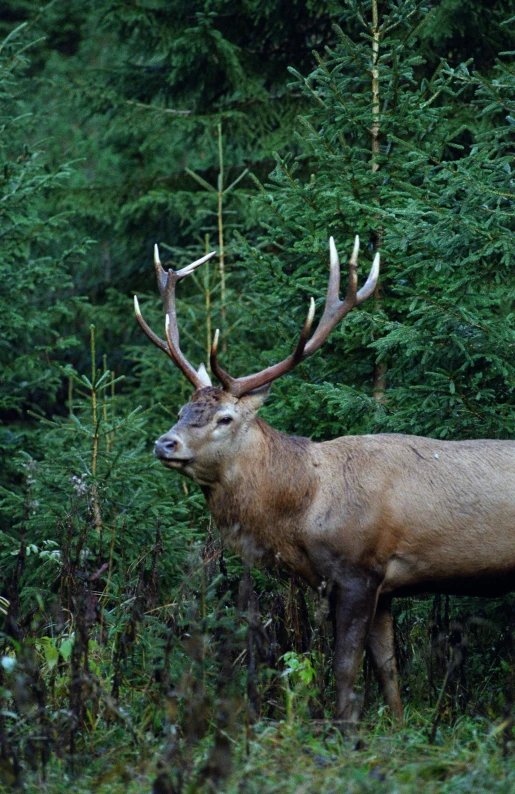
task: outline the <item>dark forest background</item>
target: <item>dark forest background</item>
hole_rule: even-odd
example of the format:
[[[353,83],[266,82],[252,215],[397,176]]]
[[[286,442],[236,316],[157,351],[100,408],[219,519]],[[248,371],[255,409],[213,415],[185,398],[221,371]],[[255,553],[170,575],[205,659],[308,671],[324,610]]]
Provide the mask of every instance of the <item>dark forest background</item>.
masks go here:
[[[396,602],[397,646],[407,725],[394,731],[367,660],[360,681],[365,723],[359,738],[332,732],[331,628],[325,603],[277,570],[249,570],[223,547],[196,486],[165,470],[152,456],[153,441],[171,425],[192,388],[139,330],[131,307],[134,293],[157,332],[164,326],[151,260],[157,242],[165,265],[179,268],[215,248],[218,257],[180,284],[178,310],[183,350],[192,362],[207,361],[213,330],[220,327],[224,363],[234,375],[249,374],[286,356],[294,343],[312,294],[320,312],[327,283],[329,234],[345,260],[357,233],[361,239],[360,272],[363,279],[378,248],[382,259],[381,290],[334,331],[322,350],[278,383],[261,414],[280,430],[321,440],[349,433],[404,432],[450,439],[515,437],[514,147],[515,137],[514,2],[370,0],[230,0],[55,0],[42,7],[31,0],[9,0],[0,4],[0,297],[0,559],[0,787],[52,791],[339,791],[383,791],[513,790],[512,740],[514,600],[423,597]]]

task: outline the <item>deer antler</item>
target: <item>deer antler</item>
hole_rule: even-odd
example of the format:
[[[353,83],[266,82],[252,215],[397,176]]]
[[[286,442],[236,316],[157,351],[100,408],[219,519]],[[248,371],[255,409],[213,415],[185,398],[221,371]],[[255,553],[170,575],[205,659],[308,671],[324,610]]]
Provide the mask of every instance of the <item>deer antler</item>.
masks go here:
[[[177,271],[170,269],[166,272],[161,265],[158,246],[154,245],[154,261],[159,289],[163,302],[166,320],[165,325],[167,342],[157,336],[147,324],[141,313],[137,296],[134,296],[134,306],[137,320],[140,326],[149,339],[158,347],[166,353],[179,368],[196,389],[204,387],[207,381],[201,370],[197,371],[187,360],[180,350],[175,301],[175,288],[177,282],[194,271],[198,267],[215,256],[217,252],[212,252],[181,269]]]
[[[298,363],[318,350],[334,328],[353,307],[360,304],[373,293],[378,279],[380,263],[380,254],[376,253],[367,281],[361,289],[357,292],[357,271],[359,247],[359,237],[356,236],[353,251],[349,261],[349,276],[346,296],[342,302],[339,298],[340,276],[340,264],[333,236],[329,239],[330,255],[330,277],[323,315],[313,335],[308,339],[314,315],[315,301],[311,299],[309,312],[294,352],[284,360],[255,374],[235,379],[219,366],[217,359],[219,333],[217,329],[211,351],[210,362],[212,371],[222,384],[225,390],[234,396],[239,397],[274,380],[293,369]]]

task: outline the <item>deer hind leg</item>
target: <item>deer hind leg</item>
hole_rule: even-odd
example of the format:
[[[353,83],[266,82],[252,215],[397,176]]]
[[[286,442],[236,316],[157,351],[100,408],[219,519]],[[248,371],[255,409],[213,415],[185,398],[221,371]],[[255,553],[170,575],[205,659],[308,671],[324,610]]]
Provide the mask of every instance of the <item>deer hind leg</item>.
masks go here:
[[[367,648],[371,655],[384,696],[395,717],[400,723],[403,719],[403,708],[398,686],[393,627],[393,622],[391,612],[391,599],[379,599],[374,618],[371,625],[367,642]]]
[[[333,595],[334,599],[334,622],[335,638],[334,669],[337,699],[336,710],[336,718],[354,723],[359,717],[360,703],[354,691],[354,687],[359,670],[362,663],[365,646],[374,617],[377,599],[378,583],[375,578],[365,573],[348,571],[334,583]]]

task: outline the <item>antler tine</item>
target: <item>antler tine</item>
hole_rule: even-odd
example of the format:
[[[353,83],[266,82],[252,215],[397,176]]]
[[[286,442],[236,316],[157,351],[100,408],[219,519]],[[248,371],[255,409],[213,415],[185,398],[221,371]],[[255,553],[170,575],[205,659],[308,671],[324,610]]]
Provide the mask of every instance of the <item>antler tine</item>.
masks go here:
[[[179,368],[197,390],[206,384],[182,353],[180,349],[175,302],[175,286],[178,281],[190,274],[198,267],[215,256],[217,252],[212,252],[177,271],[163,269],[160,259],[158,246],[154,245],[154,262],[159,289],[163,301],[165,313],[165,320],[166,342],[156,335],[148,325],[141,314],[138,299],[134,295],[134,304],[137,321],[144,332],[153,343],[165,352]]]
[[[295,350],[291,355],[282,361],[256,374],[235,379],[218,366],[217,357],[218,336],[216,334],[211,353],[211,366],[214,373],[221,382],[225,390],[238,397],[271,382],[289,371],[301,361],[318,350],[334,328],[352,308],[360,303],[372,294],[377,284],[380,262],[379,252],[375,256],[370,273],[364,286],[357,292],[357,271],[359,248],[359,237],[356,236],[352,253],[349,262],[349,273],[346,297],[342,302],[339,298],[340,278],[340,264],[333,237],[329,239],[330,255],[330,276],[323,315],[312,337],[308,340],[314,315],[314,302],[312,298],[308,315]]]
[[[167,288],[168,278],[170,273],[174,275],[176,280],[177,281],[190,274],[201,265],[216,256],[216,252],[212,252],[189,264],[183,268],[177,271],[170,270],[166,271],[163,269],[160,258],[158,245],[154,244],[154,264],[159,288],[162,298]]]
[[[161,297],[163,297],[166,288],[167,282],[167,272],[163,268],[160,259],[158,244],[154,244],[154,263],[158,285]]]
[[[205,385],[194,368],[187,360],[182,353],[178,345],[178,337],[174,330],[174,324],[171,320],[170,315],[166,313],[165,320],[165,330],[170,356],[176,365],[183,373],[196,389],[202,388]]]
[[[230,391],[232,383],[234,383],[235,379],[219,366],[217,359],[219,339],[220,334],[219,329],[216,329],[210,352],[210,366],[213,373],[223,386],[225,391]]]
[[[185,358],[178,347],[178,339],[176,344],[173,343],[169,329],[169,315],[167,314],[165,320],[165,330],[168,342],[166,342],[156,335],[148,325],[144,319],[141,313],[137,296],[134,296],[134,306],[137,320],[140,326],[149,339],[169,356],[176,366],[178,366],[195,388],[200,388],[204,385],[194,369]]]
[[[172,271],[168,271],[167,278],[167,283],[163,299],[165,314],[165,330],[169,353],[170,357],[196,389],[203,388],[204,384],[194,368],[182,353],[179,342],[179,334],[177,322],[175,294],[175,287],[178,280],[178,274]]]
[[[374,257],[373,264],[366,282],[362,288],[358,292],[356,296],[356,305],[358,305],[371,295],[374,291],[377,285],[380,268],[380,254],[378,251]]]
[[[177,280],[179,280],[190,274],[201,265],[210,260],[217,255],[214,251],[205,255],[199,259],[189,264],[183,268],[176,272]]]
[[[293,357],[295,364],[301,361],[304,356],[305,347],[309,337],[315,313],[315,302],[313,297],[311,297],[309,310],[295,350],[293,354]]]
[[[323,343],[329,334],[338,323],[353,307],[356,301],[358,256],[360,243],[358,234],[356,235],[353,250],[349,262],[349,273],[347,291],[344,301],[339,300],[340,274],[340,264],[334,238],[330,237],[329,243],[330,251],[330,277],[323,315],[312,337],[306,347],[306,356],[315,352]]]
[[[170,356],[170,353],[166,342],[156,335],[148,325],[144,319],[140,310],[138,298],[134,294],[134,308],[137,320],[140,326],[149,339],[157,346]]]

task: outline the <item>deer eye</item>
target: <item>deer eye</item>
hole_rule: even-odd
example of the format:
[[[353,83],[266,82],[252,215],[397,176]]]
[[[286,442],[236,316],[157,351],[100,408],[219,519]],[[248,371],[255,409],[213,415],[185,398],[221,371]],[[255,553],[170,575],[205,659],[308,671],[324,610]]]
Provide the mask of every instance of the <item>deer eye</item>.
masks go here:
[[[218,425],[228,425],[233,421],[233,417],[227,415],[218,419],[217,422]]]

